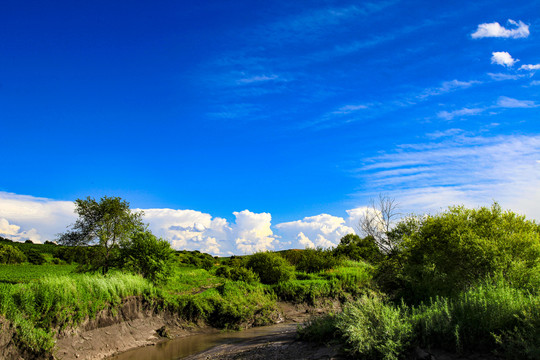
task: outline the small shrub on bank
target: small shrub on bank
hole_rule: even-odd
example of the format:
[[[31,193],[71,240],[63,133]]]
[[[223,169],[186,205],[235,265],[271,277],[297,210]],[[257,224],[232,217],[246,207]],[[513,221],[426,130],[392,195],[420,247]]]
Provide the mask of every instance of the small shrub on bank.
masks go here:
[[[280,282],[287,281],[294,278],[294,267],[290,265],[287,261],[277,254],[269,252],[260,252],[249,256],[246,262],[246,267],[250,269],[259,276],[262,283],[267,284],[276,284]]]

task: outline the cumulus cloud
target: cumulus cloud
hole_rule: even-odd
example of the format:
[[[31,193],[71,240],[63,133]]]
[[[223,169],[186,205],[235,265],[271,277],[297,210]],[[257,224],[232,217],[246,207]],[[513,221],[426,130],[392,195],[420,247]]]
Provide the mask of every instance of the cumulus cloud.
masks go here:
[[[530,70],[528,71],[540,70],[540,64],[525,64],[527,65],[523,65],[518,69],[521,70]]]
[[[492,55],[491,62],[492,64],[496,64],[508,67],[512,67],[515,63],[519,61],[518,59],[514,59],[508,52],[493,52]]]
[[[283,238],[287,238],[296,239],[298,247],[321,247],[326,248],[336,246],[341,238],[345,235],[356,232],[351,226],[353,221],[350,213],[349,220],[343,218],[327,214],[321,214],[315,216],[305,217],[300,220],[281,223],[276,225],[276,229],[278,229]]]
[[[497,22],[480,24],[475,32],[471,34],[472,39],[477,39],[489,37],[502,38],[525,38],[529,36],[529,26],[521,21],[516,22],[516,21],[509,19],[508,22],[514,29],[508,29],[502,26]]]
[[[208,214],[193,210],[161,209],[144,209],[144,220],[148,222],[153,233],[170,241],[172,247],[176,249],[197,250],[213,254],[222,254],[222,247],[227,248],[226,240],[230,238],[231,229],[226,219],[217,217],[213,218]]]
[[[27,231],[20,231],[21,227],[17,225],[10,224],[8,220],[0,217],[0,236],[16,241],[21,241],[31,240],[35,243],[41,243],[41,237],[36,229],[31,229]]]
[[[523,100],[519,100],[503,96],[502,96],[498,98],[497,104],[498,106],[504,108],[532,108],[540,106],[534,102],[535,101]]]
[[[18,233],[22,238],[38,241],[52,240],[56,238],[56,234],[65,231],[67,226],[75,221],[74,206],[73,202],[56,200],[4,192],[0,192],[0,217],[6,220],[13,226],[19,227]]]
[[[237,249],[242,253],[248,254],[260,251],[268,250],[274,248],[274,243],[277,244],[277,240],[271,229],[271,215],[268,213],[254,213],[247,210],[232,213],[236,216],[236,222],[232,227],[233,234]]]

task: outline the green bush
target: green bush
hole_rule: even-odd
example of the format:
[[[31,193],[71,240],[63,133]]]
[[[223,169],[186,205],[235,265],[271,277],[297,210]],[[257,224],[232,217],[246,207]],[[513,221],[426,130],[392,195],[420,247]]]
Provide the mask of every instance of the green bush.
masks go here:
[[[347,305],[342,313],[337,316],[336,326],[347,346],[348,351],[363,359],[375,359],[396,360],[400,358],[409,350],[413,336],[413,327],[408,318],[408,312],[406,307],[387,304],[378,296],[364,296],[358,301]]]
[[[17,248],[11,245],[0,244],[0,264],[18,264],[26,261],[26,257],[23,252],[22,252]]]
[[[217,268],[215,275],[226,278],[235,281],[242,281],[248,283],[260,282],[260,280],[258,275],[249,269],[242,267],[230,267],[226,265],[222,265]]]
[[[386,279],[380,284],[388,291],[388,283],[393,283],[403,297],[410,301],[416,302],[438,296],[451,296],[465,290],[488,276],[500,273],[517,286],[532,291],[537,291],[540,285],[538,271],[540,267],[540,229],[538,225],[512,212],[503,212],[498,204],[494,204],[491,208],[469,209],[462,207],[452,207],[440,214],[424,218],[419,226],[403,238],[400,246],[399,253],[388,259],[379,269],[378,279]]]
[[[375,242],[375,240],[371,235],[361,239],[357,234],[349,234],[340,239],[340,244],[333,250],[336,257],[344,257],[358,261],[368,261],[373,264],[377,263],[383,259],[383,255]]]
[[[294,278],[294,267],[287,263],[287,261],[277,254],[270,252],[260,252],[249,256],[246,262],[246,267],[250,269],[259,276],[262,283],[267,284],[276,284],[280,282],[287,281]]]
[[[33,249],[29,248],[31,249],[24,249],[23,251],[26,257],[28,262],[35,265],[41,265],[45,263],[46,261],[45,257],[39,252],[37,250]]]
[[[126,241],[121,244],[121,251],[122,267],[128,270],[141,275],[154,283],[163,283],[167,281],[172,272],[172,261],[173,252],[168,241],[156,238],[152,233],[146,231],[134,234],[130,240]]]
[[[334,267],[339,265],[340,261],[335,257],[333,256],[333,252],[330,250],[325,250],[321,248],[315,249],[306,249],[300,254],[302,254],[300,259],[296,265],[297,270],[302,271],[308,273],[315,273],[334,268]]]

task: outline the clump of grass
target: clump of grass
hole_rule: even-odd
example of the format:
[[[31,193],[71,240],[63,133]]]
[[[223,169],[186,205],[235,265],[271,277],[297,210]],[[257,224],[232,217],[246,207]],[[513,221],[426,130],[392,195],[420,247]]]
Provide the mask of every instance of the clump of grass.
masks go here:
[[[399,358],[409,349],[413,335],[413,324],[408,320],[409,316],[406,306],[395,306],[391,304],[387,304],[378,296],[364,296],[356,302],[349,304],[336,319],[336,327],[341,334],[346,345],[346,349],[353,354],[366,359],[374,359],[395,360]]]

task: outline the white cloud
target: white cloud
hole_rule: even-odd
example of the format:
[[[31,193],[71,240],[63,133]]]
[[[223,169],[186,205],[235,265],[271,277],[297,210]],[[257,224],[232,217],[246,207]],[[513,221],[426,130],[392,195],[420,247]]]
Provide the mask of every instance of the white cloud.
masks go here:
[[[447,111],[442,111],[437,114],[438,117],[447,120],[451,120],[457,117],[461,117],[478,115],[484,111],[486,109],[480,108],[464,108],[462,109],[461,109],[449,112]]]
[[[297,240],[296,246],[301,247],[322,247],[326,248],[336,246],[341,238],[347,234],[355,232],[354,228],[350,226],[352,217],[350,213],[347,222],[344,218],[326,214],[321,214],[314,216],[306,217],[301,220],[281,223],[275,226],[284,239],[289,239],[293,238]]]
[[[247,210],[232,213],[236,216],[236,222],[232,227],[237,248],[241,253],[248,254],[259,251],[263,251],[271,249],[278,243],[271,229],[271,215],[268,213],[254,213]]]
[[[530,84],[531,86],[535,86],[540,85],[540,80],[534,80],[536,81],[532,81]]]
[[[480,24],[475,32],[470,35],[474,39],[478,39],[487,37],[508,38],[525,38],[529,36],[529,26],[521,21],[517,22],[513,20],[509,19],[508,23],[516,28],[513,29],[508,29],[502,26],[497,22]]]
[[[518,59],[514,59],[508,52],[493,52],[492,54],[491,63],[509,67],[512,67],[515,63],[519,61]]]
[[[527,70],[531,71],[536,70],[540,70],[540,64],[525,64],[527,65],[523,65],[518,69],[521,70]]]
[[[226,220],[218,217],[214,218],[209,214],[193,210],[159,209],[143,209],[145,214],[144,220],[148,222],[153,233],[170,241],[172,247],[176,249],[197,250],[213,254],[221,254],[223,250],[233,250],[231,249],[222,249],[222,247],[228,248],[226,241],[230,238],[231,228]]]
[[[24,195],[20,195],[6,192],[0,192],[0,217],[8,221],[12,226],[16,226],[20,228],[19,232],[21,239],[25,237],[33,241],[55,240],[57,234],[66,230],[67,226],[75,221],[74,206],[73,202],[55,200]]]
[[[373,164],[363,167],[368,186],[378,192],[387,192],[396,198],[405,210],[416,212],[437,211],[450,205],[463,205],[474,207],[481,205],[488,205],[493,201],[499,201],[502,206],[536,219],[540,220],[540,165],[537,161],[540,153],[540,135],[526,136],[468,137],[460,135],[446,141],[402,146],[393,152],[370,159]]]
[[[0,236],[16,241],[22,242],[27,240],[31,240],[35,243],[41,243],[41,237],[36,229],[31,229],[27,231],[20,231],[20,226],[12,224],[10,224],[8,220],[0,217]]]
[[[540,106],[534,102],[535,101],[523,100],[519,100],[503,96],[502,96],[498,98],[497,104],[498,106],[504,108],[532,108]]]

